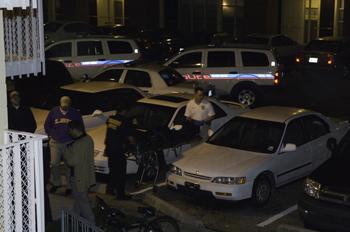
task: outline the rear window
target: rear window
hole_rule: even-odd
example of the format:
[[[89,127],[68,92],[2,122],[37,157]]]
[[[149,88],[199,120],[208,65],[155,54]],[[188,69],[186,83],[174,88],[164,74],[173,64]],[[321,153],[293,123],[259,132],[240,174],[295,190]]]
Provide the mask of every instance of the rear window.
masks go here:
[[[305,48],[305,50],[314,51],[334,52],[337,52],[341,50],[342,48],[342,43],[339,41],[335,41],[317,40],[313,40],[315,41],[311,41]]]
[[[166,83],[168,86],[172,86],[183,82],[185,81],[181,74],[176,71],[172,69],[165,69],[159,72],[159,73],[162,78]]]
[[[208,57],[207,66],[210,67],[234,67],[235,65],[235,53],[232,51],[211,51],[213,52],[208,52]]]
[[[242,57],[243,65],[248,67],[255,66],[253,67],[265,66],[269,66],[269,61],[267,56],[265,53],[257,52],[242,52]]]
[[[106,71],[98,75],[94,78],[93,77],[92,81],[109,81],[118,82],[123,72],[123,69],[109,69],[111,70],[106,70]]]
[[[109,41],[107,42],[110,53],[111,54],[124,54],[133,53],[133,49],[129,42],[121,41]]]

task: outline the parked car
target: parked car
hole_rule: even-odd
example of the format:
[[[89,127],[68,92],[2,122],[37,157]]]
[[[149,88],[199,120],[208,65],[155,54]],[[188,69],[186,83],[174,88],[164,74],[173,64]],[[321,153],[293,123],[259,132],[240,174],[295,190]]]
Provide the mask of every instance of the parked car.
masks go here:
[[[186,49],[173,57],[167,60],[164,65],[174,68],[188,80],[195,81],[204,87],[215,86],[215,90],[218,95],[224,95],[231,94],[237,102],[247,105],[252,106],[256,105],[261,100],[264,90],[277,88],[280,84],[282,73],[276,58],[271,50],[258,48],[253,45],[236,45],[232,46],[204,46]]]
[[[128,65],[120,66],[120,65],[109,67],[98,73],[95,77],[91,78],[91,81],[112,81],[126,84],[131,85],[138,87],[144,91],[153,94],[178,93],[184,93],[193,94],[193,84],[185,81],[183,77],[175,70],[171,68],[160,65],[154,64],[145,64],[143,65]]]
[[[106,119],[115,113],[116,106],[121,102],[126,102],[131,106],[138,100],[148,95],[135,87],[112,82],[92,82],[90,83],[75,83],[61,87],[59,91],[47,97],[40,102],[37,103],[35,108],[32,108],[34,116],[37,122],[38,128],[36,132],[42,134],[44,133],[44,123],[50,109],[58,105],[60,97],[65,95],[71,97],[73,106],[83,115],[84,124],[88,134],[92,136],[95,146],[95,156],[99,155],[100,151],[104,151],[104,142],[106,131]],[[137,169],[135,162],[129,161],[127,168],[128,173],[134,173]],[[97,171],[99,170],[98,163],[96,166]]]
[[[96,28],[85,22],[66,22],[54,21],[48,23],[44,25],[45,40],[45,44],[49,44],[65,39],[79,35],[83,35],[96,34],[97,32]]]
[[[45,50],[46,59],[59,61],[63,63],[74,80],[81,80],[86,76],[93,76],[105,67],[117,64],[124,64],[136,60],[140,58],[140,53],[139,48],[134,40],[130,39],[98,36],[99,37],[92,36],[87,37],[77,38],[59,41],[48,46]]]
[[[274,188],[284,185],[307,175],[331,157],[331,153],[326,146],[328,140],[339,141],[349,128],[348,122],[336,123],[321,114],[300,108],[280,107],[271,106],[258,108],[245,112],[239,116],[232,119],[217,131],[208,141],[185,152],[182,158],[174,163],[167,177],[168,186],[181,190],[186,190],[205,193],[217,199],[236,201],[251,198],[256,205],[261,206],[269,202]]]
[[[187,102],[191,99],[192,95],[184,94],[166,94],[140,99],[135,106],[131,108],[128,114],[133,120],[134,126],[139,132],[138,138],[142,138],[145,133],[155,131],[171,132],[176,128],[181,128],[184,126],[186,119],[184,115]],[[216,115],[212,123],[211,128],[214,132],[226,122],[233,117],[247,110],[243,105],[233,102],[221,102],[213,98],[207,98],[213,105]],[[170,143],[169,147],[163,150],[164,159],[166,163],[170,163],[177,159],[177,155],[181,154],[185,150],[191,147],[192,140],[180,133],[179,133],[174,136],[172,140],[166,142]],[[103,174],[108,174],[109,172],[107,159],[104,155],[104,147],[98,145],[95,158],[96,172]],[[99,138],[102,142],[102,135],[106,128],[97,128],[96,131],[90,134],[95,138]],[[101,144],[101,142],[96,143]]]
[[[306,227],[313,229],[331,231],[350,231],[350,184],[348,180],[350,163],[350,131],[343,138],[337,146],[330,144],[334,151],[333,152],[332,158],[317,169],[307,178],[304,184],[304,192],[299,200],[298,207],[299,213]]]
[[[308,67],[312,67],[339,71],[343,77],[349,77],[350,73],[350,39],[344,38],[323,38],[321,39],[312,40],[309,44],[306,45],[305,49],[296,56],[295,61],[297,64],[302,65]]]

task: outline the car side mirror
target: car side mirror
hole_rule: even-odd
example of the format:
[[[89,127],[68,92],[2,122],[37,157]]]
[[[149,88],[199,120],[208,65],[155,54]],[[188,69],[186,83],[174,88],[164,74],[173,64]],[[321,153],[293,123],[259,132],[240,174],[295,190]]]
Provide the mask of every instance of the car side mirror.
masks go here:
[[[104,115],[104,113],[100,110],[95,110],[92,114],[91,116],[94,117],[96,117]]]
[[[329,138],[327,141],[327,148],[330,150],[328,151],[334,152],[337,146],[337,140],[334,138]]]
[[[179,131],[183,128],[183,125],[173,125],[170,129],[172,130]]]
[[[296,151],[297,148],[295,144],[288,143],[284,145],[284,146],[280,151],[280,153],[283,153]]]

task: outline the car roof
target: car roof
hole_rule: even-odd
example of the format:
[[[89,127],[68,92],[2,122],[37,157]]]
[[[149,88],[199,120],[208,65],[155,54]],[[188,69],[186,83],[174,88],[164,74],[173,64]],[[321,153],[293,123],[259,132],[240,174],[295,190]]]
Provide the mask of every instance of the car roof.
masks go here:
[[[222,44],[214,44],[204,45],[189,47],[186,48],[180,53],[193,50],[208,49],[241,49],[247,49],[266,50],[271,50],[271,48],[267,46],[263,45],[255,44],[234,43],[226,43]]]
[[[169,67],[159,64],[155,63],[146,63],[142,64],[127,64],[121,65],[119,64],[111,66],[107,68],[106,69],[106,70],[115,69],[119,69],[138,70],[153,71],[158,72],[165,69],[168,69]]]
[[[143,103],[157,105],[165,106],[173,108],[177,108],[187,103],[193,96],[189,94],[179,93],[168,93],[170,94],[166,94],[158,95],[146,98],[141,99],[137,102]]]
[[[134,42],[134,39],[129,37],[122,36],[104,35],[76,35],[69,37],[62,40],[57,41],[54,43],[60,42],[64,42],[74,40],[82,40],[97,39],[95,40],[101,39],[105,39],[122,40],[133,40]]]
[[[143,91],[140,91],[135,87],[115,82],[107,81],[94,81],[92,82],[83,82],[75,83],[67,85],[61,87],[61,89],[79,92],[90,93],[97,93],[112,90],[125,88],[138,90],[136,91],[141,92]]]
[[[301,108],[292,107],[274,106],[268,106],[264,107],[260,107],[255,109],[253,109],[242,114],[240,115],[243,117],[255,119],[284,123],[285,122],[292,118],[307,114],[314,113],[313,111],[308,110]]]

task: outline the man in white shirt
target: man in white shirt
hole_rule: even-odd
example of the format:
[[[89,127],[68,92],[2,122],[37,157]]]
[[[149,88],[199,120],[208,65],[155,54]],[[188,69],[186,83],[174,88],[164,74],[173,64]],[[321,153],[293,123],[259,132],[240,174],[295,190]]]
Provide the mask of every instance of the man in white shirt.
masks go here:
[[[208,131],[210,124],[210,123],[215,117],[215,112],[211,103],[204,98],[204,91],[202,88],[198,87],[195,90],[195,94],[193,99],[189,101],[186,107],[185,116],[188,122],[192,123],[191,124],[200,134],[203,139],[206,139],[208,135]]]

